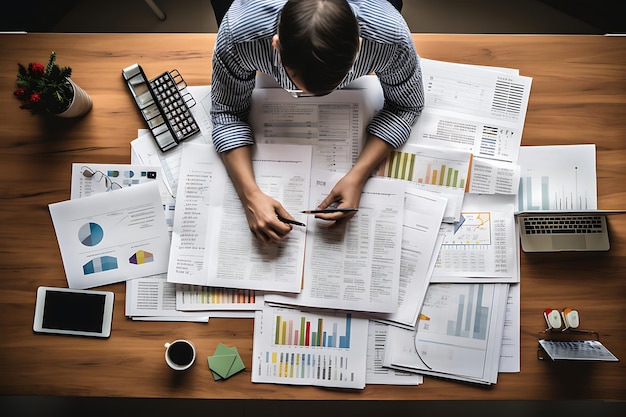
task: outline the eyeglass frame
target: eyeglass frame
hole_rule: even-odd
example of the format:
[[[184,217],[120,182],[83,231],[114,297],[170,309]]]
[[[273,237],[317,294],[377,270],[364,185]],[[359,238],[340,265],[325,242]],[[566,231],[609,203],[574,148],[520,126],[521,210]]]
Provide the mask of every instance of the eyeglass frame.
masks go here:
[[[91,168],[87,166],[81,166],[81,174],[86,178],[91,180],[96,174],[100,174],[102,176],[98,179],[95,179],[96,182],[100,182],[104,177],[105,181],[106,192],[124,188],[123,186],[116,182],[112,180],[110,176],[99,170],[95,170],[95,171]],[[93,175],[89,176],[85,175],[86,171],[91,173]],[[120,188],[112,188],[115,186]],[[108,181],[109,185],[106,185]]]

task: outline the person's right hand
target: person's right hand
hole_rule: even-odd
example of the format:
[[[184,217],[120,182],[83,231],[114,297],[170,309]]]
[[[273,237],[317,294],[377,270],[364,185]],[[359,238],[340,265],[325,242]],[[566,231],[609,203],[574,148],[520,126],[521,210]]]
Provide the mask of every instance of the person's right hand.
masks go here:
[[[263,243],[266,244],[283,241],[294,227],[279,220],[278,216],[293,220],[293,218],[282,205],[281,203],[257,189],[258,190],[247,196],[244,202],[242,201],[250,229],[257,239]]]

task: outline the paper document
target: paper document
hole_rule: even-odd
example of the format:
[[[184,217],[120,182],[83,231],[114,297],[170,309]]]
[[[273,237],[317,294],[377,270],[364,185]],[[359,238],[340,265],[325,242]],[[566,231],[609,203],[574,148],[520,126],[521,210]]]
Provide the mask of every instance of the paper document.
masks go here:
[[[439,237],[440,226],[446,205],[446,200],[434,194],[409,185],[405,193],[405,205],[403,223],[401,256],[400,280],[397,312],[384,316],[386,320],[405,326],[414,327],[426,293],[442,241]]]
[[[442,224],[441,229],[445,235],[444,241],[430,282],[468,282],[464,279],[469,276],[474,283],[478,279],[483,278],[483,282],[506,282],[510,283],[519,282],[518,266],[514,211],[512,196],[490,195],[466,195],[460,222],[452,224]]]
[[[177,283],[256,290],[300,292],[304,256],[305,228],[296,225],[285,241],[270,245],[261,244],[250,231],[244,210],[221,159],[211,146],[185,143],[183,147],[183,159],[172,240],[171,260],[168,275],[168,281]],[[260,145],[256,146],[252,159],[256,180],[262,190],[280,201],[286,209],[300,221],[306,222],[306,216],[297,213],[305,208],[308,198],[311,150],[310,146],[290,145]]]
[[[205,310],[209,311],[214,310],[258,310],[262,308],[264,304],[263,292],[253,290],[203,286],[183,284],[176,284],[177,288],[176,293],[176,309],[181,310],[192,311]]]
[[[493,384],[497,382],[505,310],[509,284],[430,284],[420,316],[417,332],[393,327],[389,331],[388,348],[385,353],[385,365],[404,370],[410,370],[423,374],[484,384]]]
[[[208,314],[205,312],[189,312],[176,310],[176,284],[168,283],[166,278],[166,274],[159,274],[148,277],[144,277],[126,281],[126,296],[125,315],[135,320],[181,321],[208,322]]]
[[[516,195],[518,191],[518,187],[520,176],[520,166],[512,163],[477,157],[473,159],[468,192],[474,194],[495,194]]]
[[[165,218],[169,229],[173,226],[174,210],[175,203],[174,198],[169,192],[166,179],[162,174],[160,166],[147,166],[135,164],[105,164],[83,163],[72,163],[71,199],[80,198],[100,193],[112,191],[152,181],[156,181],[159,185]]]
[[[478,156],[512,162],[517,161],[518,154],[530,94],[531,78],[517,75],[509,71],[501,71],[496,68],[490,68],[430,60],[422,58],[421,63],[425,94],[425,106],[422,113],[412,131],[409,142],[437,147],[466,150]]]
[[[368,331],[368,319],[354,317],[349,313],[326,313],[312,312],[266,306],[262,311],[257,311],[254,323],[254,329],[252,363],[252,382],[364,389],[366,381],[366,366]]]
[[[313,149],[312,169],[319,169],[346,172],[353,166],[359,155],[366,136],[366,126],[373,116],[373,109],[364,102],[368,95],[364,89],[345,89],[334,91],[331,95],[320,97],[308,97],[304,100],[297,100],[281,88],[258,88],[253,91],[252,105],[249,120],[257,143],[311,145]]]
[[[423,376],[415,373],[402,371],[383,366],[384,358],[384,354],[387,344],[387,336],[389,325],[372,320],[370,320],[368,330],[368,342],[367,365],[366,384],[397,385],[418,385],[423,383]]]
[[[153,137],[147,129],[141,129],[137,138],[131,142],[131,147],[133,152],[139,159],[143,165],[155,165],[160,166],[165,177],[168,189],[172,196],[176,196],[177,192],[179,174],[182,151],[178,146],[166,152],[162,152],[157,146]],[[188,91],[194,97],[196,104],[190,110],[197,122],[200,128],[200,134],[195,135],[190,138],[185,140],[185,143],[200,143],[212,146],[210,114],[211,103],[210,98],[210,86],[189,86]]]
[[[84,289],[166,272],[168,267],[170,241],[157,182],[149,182],[113,192],[98,194],[87,197],[50,204],[49,208],[60,248],[67,279],[70,288]]]
[[[518,162],[521,168],[521,176],[516,206],[518,211],[547,210],[597,210],[596,161],[596,152],[594,144],[582,144],[580,145],[526,146],[521,147]]]
[[[326,221],[311,217],[307,224],[303,291],[296,295],[266,294],[266,301],[304,306],[376,312],[395,312],[398,307],[398,299],[404,203],[405,182],[386,178],[370,178],[363,189],[358,213],[342,227],[328,229]],[[326,171],[315,171],[312,176],[310,207],[316,207],[343,175]]]
[[[392,152],[390,156],[379,168],[377,172],[379,176],[401,179],[414,182],[419,187],[427,191],[440,195],[448,200],[443,220],[450,223],[459,221],[463,201],[467,185],[472,156],[469,152],[450,149],[443,149],[411,144],[404,145],[400,150]]]

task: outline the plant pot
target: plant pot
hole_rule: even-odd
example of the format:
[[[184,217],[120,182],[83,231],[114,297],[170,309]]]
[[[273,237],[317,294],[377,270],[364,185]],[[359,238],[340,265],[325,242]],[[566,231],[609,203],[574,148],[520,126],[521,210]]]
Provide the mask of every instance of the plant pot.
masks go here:
[[[54,114],[57,116],[67,118],[79,117],[84,115],[90,111],[92,107],[92,102],[91,98],[81,87],[76,84],[69,78],[67,79],[73,90],[73,96],[68,108],[64,111],[60,113]]]

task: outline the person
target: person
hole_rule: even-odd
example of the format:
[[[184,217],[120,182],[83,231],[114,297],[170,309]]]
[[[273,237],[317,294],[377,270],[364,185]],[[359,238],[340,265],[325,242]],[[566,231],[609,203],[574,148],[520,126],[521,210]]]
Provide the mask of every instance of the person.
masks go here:
[[[347,85],[359,77],[374,73],[380,81],[384,99],[383,107],[367,125],[368,136],[355,164],[336,184],[317,208],[322,209],[332,205],[341,208],[358,208],[363,187],[374,170],[393,150],[405,143],[423,107],[424,97],[419,59],[409,29],[396,6],[401,7],[401,1],[360,0],[234,0],[221,19],[214,50],[211,97],[212,138],[216,150],[220,155],[244,208],[250,230],[263,243],[279,242],[287,237],[293,226],[279,220],[279,216],[285,219],[294,220],[280,202],[262,192],[255,180],[251,157],[254,135],[247,120],[257,71],[272,76],[280,86],[298,97],[326,95]],[[356,212],[341,213],[335,212],[314,215],[329,222],[329,228],[345,224]]]

